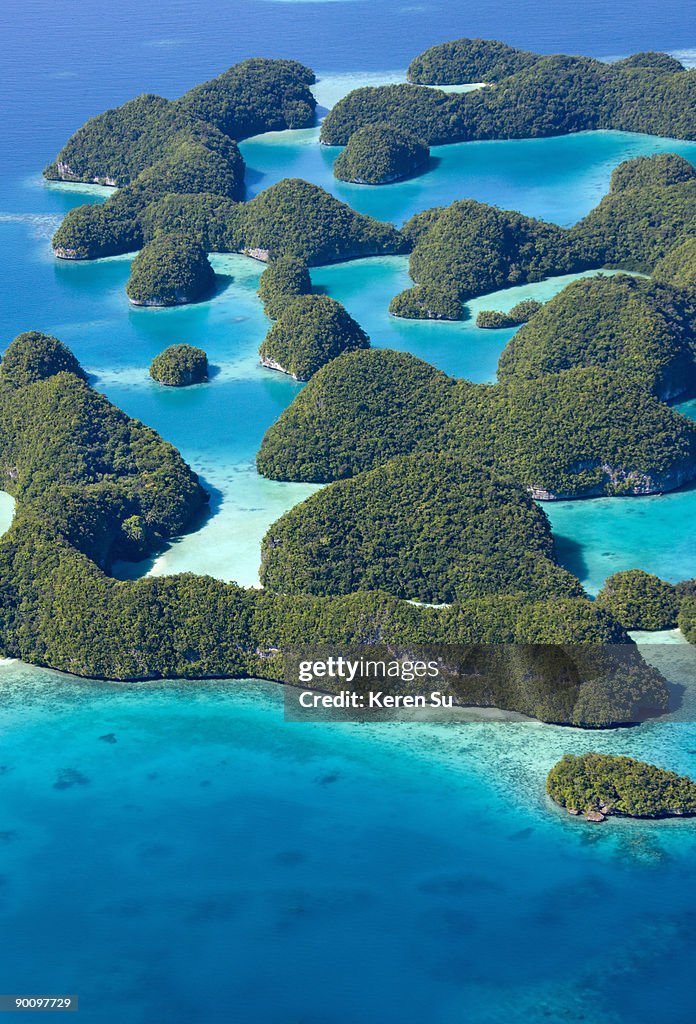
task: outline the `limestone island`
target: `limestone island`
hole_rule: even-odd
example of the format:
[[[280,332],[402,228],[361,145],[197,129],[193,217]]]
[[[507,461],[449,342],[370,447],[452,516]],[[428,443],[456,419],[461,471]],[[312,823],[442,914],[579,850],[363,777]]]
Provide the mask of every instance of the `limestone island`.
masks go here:
[[[204,249],[198,244],[181,235],[161,235],[149,242],[134,259],[126,289],[129,300],[133,305],[161,307],[177,305],[198,301],[209,296],[215,288],[215,274]]]
[[[696,814],[696,783],[689,778],[632,758],[590,752],[579,756],[566,754],[548,773],[546,788],[551,799],[573,815],[583,814],[588,821],[600,822],[613,815],[637,818],[661,818],[691,816]]]
[[[430,156],[429,146],[409,131],[385,123],[366,126],[357,130],[350,138],[344,151],[337,157],[333,167],[334,176],[340,180],[358,184],[381,185],[395,182],[411,176],[427,166]]]
[[[327,296],[317,295],[306,295],[297,298],[287,306],[271,329],[261,345],[260,358],[263,366],[289,374],[297,380],[306,381],[324,365],[343,353],[368,348],[370,343],[367,335],[341,304]]]
[[[156,381],[164,385],[176,387],[183,387],[206,382],[208,378],[208,362],[206,353],[202,349],[185,344],[171,345],[152,360],[149,372],[150,376]]]
[[[524,324],[537,312],[542,308],[542,303],[535,300],[523,300],[515,305],[506,313],[494,310],[482,310],[477,314],[476,323],[477,328],[490,329],[512,328]]]

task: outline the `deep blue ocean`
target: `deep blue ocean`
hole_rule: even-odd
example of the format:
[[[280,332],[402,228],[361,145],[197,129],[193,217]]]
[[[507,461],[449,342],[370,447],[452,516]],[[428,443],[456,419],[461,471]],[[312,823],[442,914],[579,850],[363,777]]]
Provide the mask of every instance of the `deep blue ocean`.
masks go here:
[[[487,716],[458,726],[285,724],[279,687],[254,682],[105,685],[10,662],[0,663],[0,994],[78,993],[84,1024],[250,1022],[254,1024],[575,1024],[690,1024],[696,1017],[692,976],[696,942],[696,823],[610,822],[597,829],[551,809],[544,794],[544,775],[562,753],[593,749],[631,754],[682,772],[696,772],[696,651],[672,633],[645,651],[671,681],[680,710],[640,728],[592,734]],[[81,265],[55,262],[49,239],[67,208],[102,197],[94,191],[46,186],[39,172],[84,119],[146,90],[173,97],[247,56],[294,57],[316,68],[322,108],[359,83],[400,80],[411,57],[431,44],[464,35],[497,38],[525,48],[611,58],[646,49],[665,50],[696,62],[696,13],[681,2],[491,2],[477,7],[417,0],[369,0],[114,3],[100,6],[10,0],[1,11],[0,239],[3,244],[0,349],[22,329],[48,330],[69,344],[109,398],[175,443],[213,491],[212,514],[204,526],[146,565],[119,569],[125,575],[193,570],[252,585],[257,581],[259,542],[270,522],[314,488],[259,479],[253,461],[264,432],[297,393],[298,385],[257,366],[257,349],[268,327],[255,294],[261,266],[242,257],[214,256],[221,287],[209,303],[167,311],[131,310],[125,298],[128,257]],[[696,163],[696,144],[609,132],[530,142],[477,143],[438,148],[432,170],[412,181],[377,189],[338,184],[330,172],[335,150],[319,149],[316,130],[268,135],[244,142],[249,196],[289,174],[313,180],[362,212],[400,223],[418,210],[467,196],[571,225],[601,199],[615,164],[642,153],[675,150]],[[664,496],[547,504],[560,557],[594,593],[616,569],[640,567],[674,581],[696,574],[695,489]],[[378,344],[410,351],[455,375],[490,382],[510,331],[485,332],[464,324],[402,323],[387,317],[388,300],[408,283],[406,258],[392,257],[314,269],[313,283],[342,301]],[[215,371],[210,384],[176,393],[150,382],[146,366],[164,346],[180,340],[205,347]],[[523,296],[549,297],[564,285],[565,278],[483,297],[477,307],[508,308]],[[0,518],[11,516],[11,503],[0,501]]]

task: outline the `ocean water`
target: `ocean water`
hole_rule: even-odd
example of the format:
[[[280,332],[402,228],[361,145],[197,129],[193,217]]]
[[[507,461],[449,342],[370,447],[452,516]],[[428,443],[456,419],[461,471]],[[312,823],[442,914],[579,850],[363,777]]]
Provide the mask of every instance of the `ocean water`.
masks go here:
[[[639,638],[672,685],[676,712],[639,728],[591,734],[475,713],[465,724],[356,726],[284,723],[279,687],[257,682],[112,685],[71,678],[14,662],[0,663],[0,993],[79,993],[85,1024],[242,1021],[263,1024],[350,1024],[364,1020],[418,1024],[527,1024],[585,1021],[591,1024],[688,1024],[696,1015],[693,985],[696,826],[693,822],[647,823],[613,821],[597,829],[552,809],[544,796],[544,775],[562,753],[597,749],[639,756],[682,772],[696,772],[696,651],[675,633]],[[181,539],[147,565],[119,567],[121,575],[192,570],[255,585],[260,541],[269,523],[315,488],[263,481],[253,463],[264,432],[298,392],[299,384],[257,366],[257,349],[268,327],[255,294],[261,266],[241,257],[214,256],[220,287],[211,302],[168,311],[131,310],[124,296],[129,257],[83,265],[55,262],[49,239],[68,208],[109,194],[97,188],[46,186],[39,173],[69,134],[90,115],[145,90],[173,96],[250,54],[297,57],[316,67],[321,108],[359,84],[401,80],[408,60],[427,45],[468,33],[547,51],[584,52],[607,58],[654,47],[696,56],[695,13],[676,0],[615,4],[493,0],[466,11],[446,1],[259,0],[80,7],[58,0],[9,1],[0,13],[4,55],[0,75],[4,120],[0,159],[0,226],[4,276],[0,320],[3,344],[25,328],[48,330],[68,342],[107,397],[178,446],[212,491],[211,516],[199,531]],[[426,175],[380,190],[334,182],[331,158],[310,129],[245,141],[250,195],[285,175],[307,176],[362,211],[400,223],[420,209],[467,196],[570,225],[599,201],[616,162],[643,153],[674,151],[696,160],[695,145],[607,131],[563,139],[437,147]],[[662,497],[547,504],[561,559],[595,592],[609,572],[639,566],[674,580],[695,574],[693,489]],[[456,375],[489,382],[511,331],[479,331],[473,326],[477,308],[508,308],[521,297],[549,298],[567,279],[510,290],[472,302],[470,319],[458,324],[415,324],[387,317],[388,300],[409,283],[405,258],[391,257],[314,269],[313,284],[344,302],[378,344],[409,351]],[[174,392],[148,380],[149,361],[166,345],[184,340],[206,348],[213,368],[210,384]],[[11,521],[13,502],[0,494],[0,530]]]
[[[284,723],[279,688],[264,683],[99,685],[12,663],[1,665],[0,855],[2,864],[0,988],[6,992],[69,991],[80,995],[80,1019],[90,1022],[245,1021],[350,1024],[361,1019],[440,1024],[539,1024],[543,1021],[590,1021],[594,1024],[685,1022],[693,1018],[696,1001],[690,981],[696,905],[696,826],[687,821],[656,824],[615,821],[598,829],[552,809],[544,794],[544,774],[563,752],[596,749],[632,754],[693,772],[696,726],[680,717],[632,729],[592,734],[516,721],[473,721],[457,726],[406,725],[357,726]],[[693,684],[695,651],[684,643],[650,649],[672,681]]]

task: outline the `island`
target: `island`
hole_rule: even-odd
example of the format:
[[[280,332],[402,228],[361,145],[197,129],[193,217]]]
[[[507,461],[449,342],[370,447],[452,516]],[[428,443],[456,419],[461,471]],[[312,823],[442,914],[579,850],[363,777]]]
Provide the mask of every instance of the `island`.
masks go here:
[[[478,312],[476,319],[476,326],[485,329],[499,329],[516,327],[528,322],[542,307],[542,303],[532,299],[521,301],[513,306],[507,313],[494,310],[482,310]]]
[[[593,130],[631,131],[684,139],[696,138],[695,78],[678,62],[662,55],[611,64],[581,56],[537,55],[515,50],[495,41],[459,40],[430,50],[415,59],[410,68],[412,83],[358,88],[339,101],[322,122],[321,141],[328,145],[345,145],[353,133],[369,124],[385,122],[400,130],[410,131],[430,145],[487,139],[536,138]],[[490,87],[451,95],[424,82],[441,84],[488,83]]]
[[[570,284],[548,302],[508,343],[500,357],[498,367],[498,380],[534,379],[578,366],[603,366],[632,375],[660,398],[670,400],[689,395],[696,387],[696,362],[694,358],[694,343],[696,339],[696,311],[693,295],[660,282],[620,275],[581,279]]]
[[[417,285],[400,293],[391,300],[389,307],[389,315],[410,319],[424,319],[456,321],[463,318],[463,306],[457,295],[453,293],[450,288],[427,285]]]
[[[577,578],[556,564],[549,521],[522,485],[470,467],[460,458],[447,454],[424,458],[420,455],[398,456],[371,470],[329,485],[286,513],[269,529],[262,546],[261,580],[265,587],[287,593],[346,594],[356,590],[379,588],[402,598],[440,604],[495,594],[523,594],[532,599],[585,596]]]
[[[260,358],[263,366],[289,374],[297,380],[306,381],[324,365],[343,353],[369,347],[370,342],[367,335],[341,304],[327,296],[319,295],[305,295],[296,298],[286,305],[260,347]]]
[[[570,229],[470,200],[457,200],[449,206],[418,213],[400,229],[412,249],[409,269],[416,286],[395,297],[389,310],[403,316],[430,316],[422,300],[423,289],[439,297],[437,308],[460,309],[458,318],[464,318],[463,303],[472,298],[507,287],[540,280],[549,277],[611,266],[649,274],[672,250],[683,244],[692,230],[693,208],[696,197],[696,167],[676,154],[661,154],[623,162],[613,173],[609,192],[585,218]]]
[[[306,260],[294,256],[286,255],[273,260],[261,275],[258,293],[264,308],[265,313],[271,320],[277,320],[291,302],[300,296],[310,294],[312,289],[311,278]]]
[[[596,599],[597,606],[605,609],[628,630],[665,630],[674,628],[677,624],[682,594],[678,586],[673,585],[652,574],[636,569],[615,573],[607,578]]]
[[[546,788],[552,800],[573,815],[583,814],[590,822],[600,822],[612,815],[640,818],[664,818],[696,815],[696,783],[689,778],[629,757],[589,752],[579,756],[567,754],[549,771]]]
[[[239,140],[265,131],[309,127],[313,122],[316,102],[309,88],[316,78],[310,69],[294,61],[255,58],[243,61],[216,78],[193,88],[174,102],[152,94],[145,94],[92,118],[73,135],[44,173],[48,179],[105,183],[121,187],[132,183],[142,171],[151,166],[162,156],[193,136],[205,139],[213,152],[224,146],[224,140]]]
[[[320,369],[266,433],[256,460],[259,471],[268,478],[326,483],[373,468],[396,455],[445,451],[456,452],[469,465],[483,467],[518,480],[539,500],[554,500],[595,496],[659,493],[677,488],[696,477],[696,425],[649,393],[638,379],[600,367],[579,367],[531,380],[514,378],[491,386],[453,379],[409,354],[377,349],[344,354]]]
[[[215,274],[204,249],[182,235],[158,235],[144,247],[134,260],[131,269],[131,274],[126,287],[128,298],[133,305],[160,307],[184,304],[207,298],[215,288]]]
[[[206,353],[202,349],[185,344],[176,344],[168,347],[152,361],[149,371],[150,376],[157,382],[168,386],[183,387],[206,382],[208,378],[208,362]]]
[[[410,132],[395,128],[388,124],[373,124],[359,129],[351,136],[345,149],[337,158],[333,167],[334,176],[340,180],[359,184],[384,185],[410,177],[425,167],[429,163],[430,153],[428,145]]]

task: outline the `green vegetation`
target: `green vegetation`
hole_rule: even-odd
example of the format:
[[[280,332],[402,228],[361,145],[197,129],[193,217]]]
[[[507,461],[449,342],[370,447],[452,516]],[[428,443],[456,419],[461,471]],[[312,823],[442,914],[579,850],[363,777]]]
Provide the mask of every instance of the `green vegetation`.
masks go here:
[[[430,153],[428,145],[410,132],[396,129],[387,124],[373,124],[360,129],[351,136],[345,149],[334,162],[333,172],[335,177],[341,180],[362,184],[381,185],[407,178],[428,163]]]
[[[261,275],[258,294],[263,304],[266,315],[271,319],[276,320],[294,300],[300,296],[310,294],[312,287],[308,266],[305,260],[291,256],[282,256],[272,262]]]
[[[540,280],[551,275],[572,272],[590,265],[578,260],[568,244],[567,230],[511,211],[503,211],[472,200],[455,201],[432,217],[425,229],[417,225],[419,238],[410,257],[410,274],[416,283],[450,297],[450,301],[464,302],[476,296],[511,286]],[[410,299],[410,290],[398,297],[401,310]],[[404,234],[410,229],[407,221]]]
[[[596,816],[595,821],[609,815],[621,815],[643,818],[658,818],[696,814],[696,784],[689,778],[628,757],[609,755],[590,752],[579,756],[565,755],[550,771],[547,780],[547,792],[556,803],[574,813],[582,812]]]
[[[308,380],[318,369],[344,352],[369,347],[369,338],[341,304],[324,295],[305,295],[297,298],[287,306],[269,332],[260,348],[261,361],[264,365],[281,370],[302,381]]]
[[[165,385],[181,387],[204,382],[208,380],[208,362],[206,353],[202,349],[185,344],[176,344],[168,347],[153,360],[149,372],[153,379]]]
[[[680,600],[677,588],[653,575],[636,569],[613,574],[605,582],[596,599],[597,606],[607,610],[626,630],[662,630],[674,628],[677,624]]]
[[[268,531],[262,549],[262,584],[285,593],[345,594],[358,590],[381,589],[407,599],[440,603],[499,593],[523,593],[536,600],[551,596],[582,597],[578,580],[553,562],[553,543],[547,518],[521,485],[470,469],[457,457],[442,455],[431,457],[399,456],[372,470],[328,486],[285,514]]]
[[[158,235],[144,247],[133,262],[130,276],[126,289],[130,301],[136,305],[167,306],[197,301],[208,296],[215,286],[215,275],[204,250],[197,244],[180,235]]]
[[[539,59],[537,55],[517,49],[496,41],[463,38],[431,47],[414,59],[408,67],[408,77],[411,82],[422,85],[442,85],[486,82],[490,83],[498,81],[531,66]]]
[[[82,380],[87,380],[86,375],[74,355],[64,344],[54,337],[35,331],[31,331],[18,335],[10,344],[3,355],[1,367],[1,380],[5,387],[20,388],[63,372],[70,373]]]
[[[389,306],[389,313],[395,316],[414,319],[459,320],[463,315],[462,304],[458,297],[446,288],[429,285],[417,285],[393,297]]]
[[[394,226],[357,213],[319,187],[299,179],[285,179],[238,207],[231,240],[231,249],[257,254],[272,260],[282,255],[290,255],[304,259],[311,266],[366,256],[405,252],[406,244]]]
[[[91,677],[122,679],[228,676],[291,679],[282,652],[311,638],[316,643],[388,645],[406,653],[439,643],[475,645],[449,650],[446,672],[464,701],[513,708],[549,720],[595,725],[638,720],[647,711],[665,709],[667,694],[663,679],[644,663],[620,626],[584,598],[553,597],[541,602],[520,594],[474,598],[446,608],[419,607],[376,590],[332,598],[249,590],[193,574],[119,582],[102,571],[116,558],[142,558],[191,523],[204,506],[205,493],[176,451],[145,426],[125,416],[75,375],[65,372],[22,386],[6,381],[0,367],[0,468],[3,485],[16,496],[14,523],[0,541],[0,647],[5,655]],[[619,644],[625,666],[609,672],[607,660],[611,653],[596,644]],[[527,646],[574,642],[574,649]]]
[[[656,266],[653,272],[653,279],[670,285],[676,288],[682,288],[696,294],[696,237],[692,236],[669,252]]]
[[[476,327],[489,329],[512,328],[525,323],[541,309],[543,304],[535,300],[523,300],[515,305],[506,313],[493,310],[482,310],[477,314]]]
[[[254,59],[237,64],[219,77],[192,89],[179,100],[172,102],[155,95],[143,95],[91,119],[75,133],[45,172],[47,177],[66,180],[97,181],[123,186],[133,182],[142,171],[154,164],[179,142],[178,133],[214,135],[220,144],[224,136],[237,140],[264,131],[285,128],[309,127],[313,122],[315,101],[309,88],[315,75],[307,68],[293,61]]]
[[[184,236],[206,251],[242,252],[260,259],[274,261],[283,256],[291,256],[313,265],[366,256],[405,252],[409,244],[393,226],[359,214],[318,187],[298,179],[286,179],[272,186],[247,203],[235,203],[232,199],[205,191],[200,193],[162,194],[139,179],[134,185],[121,189],[103,205],[91,204],[76,208],[67,215],[53,239],[54,250],[61,258],[88,259],[135,251],[145,243],[166,235]]]
[[[184,213],[181,203],[172,205],[171,194],[208,194],[230,200],[243,199],[245,165],[235,141],[257,132],[290,127],[306,127],[313,123],[315,101],[308,86],[315,80],[312,72],[294,61],[256,59],[240,63],[216,79],[195,88],[174,103],[153,95],[142,96],[91,119],[72,137],[44,174],[53,179],[97,182],[119,186],[119,191],[102,206],[86,205],[69,212],[54,238],[54,250],[60,258],[88,259],[134,251],[153,233],[152,215],[145,217],[146,206],[163,196],[166,205],[157,212],[169,222],[163,229],[167,232],[197,224],[197,240],[208,249],[211,241],[219,244],[221,235],[206,233],[229,214],[230,205],[208,199],[202,206],[192,200],[183,225],[175,223]]]
[[[450,451],[459,453],[469,466],[513,477],[543,499],[663,492],[678,487],[696,475],[696,425],[649,394],[641,384],[600,367],[579,368],[533,380],[515,380],[491,386],[456,381],[410,355],[382,350],[346,354],[322,369],[267,432],[256,461],[260,472],[270,478],[322,482],[345,478],[378,465],[398,454]]]
[[[493,87],[452,95],[438,89],[408,84],[356,89],[336,104],[322,124],[321,141],[330,145],[345,145],[354,132],[370,124],[387,122],[397,129],[409,130],[430,145],[482,139],[537,138],[598,129],[633,131],[686,139],[696,138],[696,74],[644,58],[634,63],[606,64],[586,57],[531,55],[494,43],[475,40],[463,40],[429,50],[410,65],[411,80],[450,83],[455,79],[496,82]]]
[[[498,370],[499,380],[531,379],[579,366],[607,366],[638,378],[658,396],[670,399],[691,390],[696,382],[696,367],[694,363],[694,334],[695,312],[693,301],[662,285],[621,275],[580,280],[572,283],[552,299],[510,341],[501,355]]]
[[[674,154],[659,154],[652,157],[643,157],[621,163],[613,173],[610,191],[594,209],[569,231],[570,242],[586,263],[596,266],[613,266],[648,273],[674,248],[696,232],[696,170],[689,162]]]
[[[309,481],[322,483],[349,477],[379,464],[396,455],[407,454],[417,449],[436,451],[444,443],[456,382],[430,365],[408,354],[384,349],[374,349],[348,354],[322,368],[267,431],[257,457],[258,472],[272,479]]]
[[[194,87],[178,101],[178,106],[191,117],[210,123],[232,138],[237,140],[268,131],[311,127],[314,122],[315,100],[309,86],[315,82],[314,72],[297,61],[253,58],[241,62],[214,79]]]
[[[219,151],[209,149],[200,142],[179,140],[167,155],[143,171],[133,183],[120,189],[102,205],[90,204],[76,208],[68,213],[53,238],[54,251],[62,258],[88,259],[128,252],[141,247],[144,241],[154,233],[152,219],[147,213],[151,203],[160,208],[159,230],[172,230],[178,217],[171,210],[178,210],[179,221],[187,207],[186,199],[192,194],[192,212],[181,226],[186,229],[216,222],[234,207],[234,200],[242,197],[244,164],[235,144],[220,134],[222,145]],[[211,240],[201,234],[200,242]]]
[[[540,55],[514,48],[498,41],[464,38],[431,47],[413,60],[408,69],[409,81],[421,85],[444,85],[487,82],[494,83],[506,78],[515,73],[529,68],[541,59]],[[675,58],[662,52],[640,52],[613,63],[613,69],[646,69],[661,73],[684,72],[684,66]]]
[[[696,581],[690,581],[691,585],[689,591],[680,595],[680,604],[677,622],[679,628],[689,642],[696,645]],[[680,585],[677,585],[678,591]]]
[[[172,234],[183,235],[196,242],[207,252],[229,252],[228,235],[238,205],[227,197],[206,193],[194,194],[167,194],[147,205],[139,218],[144,240],[148,241],[159,234]]]
[[[0,469],[3,485],[17,500],[16,524],[31,524],[31,531],[50,531],[67,543],[75,545],[98,564],[108,566],[114,558],[137,556],[163,539],[180,533],[203,508],[206,497],[196,478],[173,447],[162,440],[153,431],[119,411],[85,382],[85,375],[72,354],[59,341],[36,332],[28,332],[13,340],[0,367]]]
[[[410,272],[416,284],[442,296],[441,303],[462,301],[506,287],[566,273],[575,273],[602,266],[613,266],[647,272],[696,230],[696,171],[690,163],[670,153],[624,162],[614,171],[611,190],[587,217],[569,229],[469,200],[455,202],[448,207],[424,211],[405,224],[401,233],[411,245]],[[403,315],[420,316],[423,304],[411,288],[395,298],[393,305]]]
[[[648,69],[663,73],[672,73],[684,71],[684,66],[675,58],[666,53],[651,51],[637,53],[614,63],[614,68],[631,68]]]

